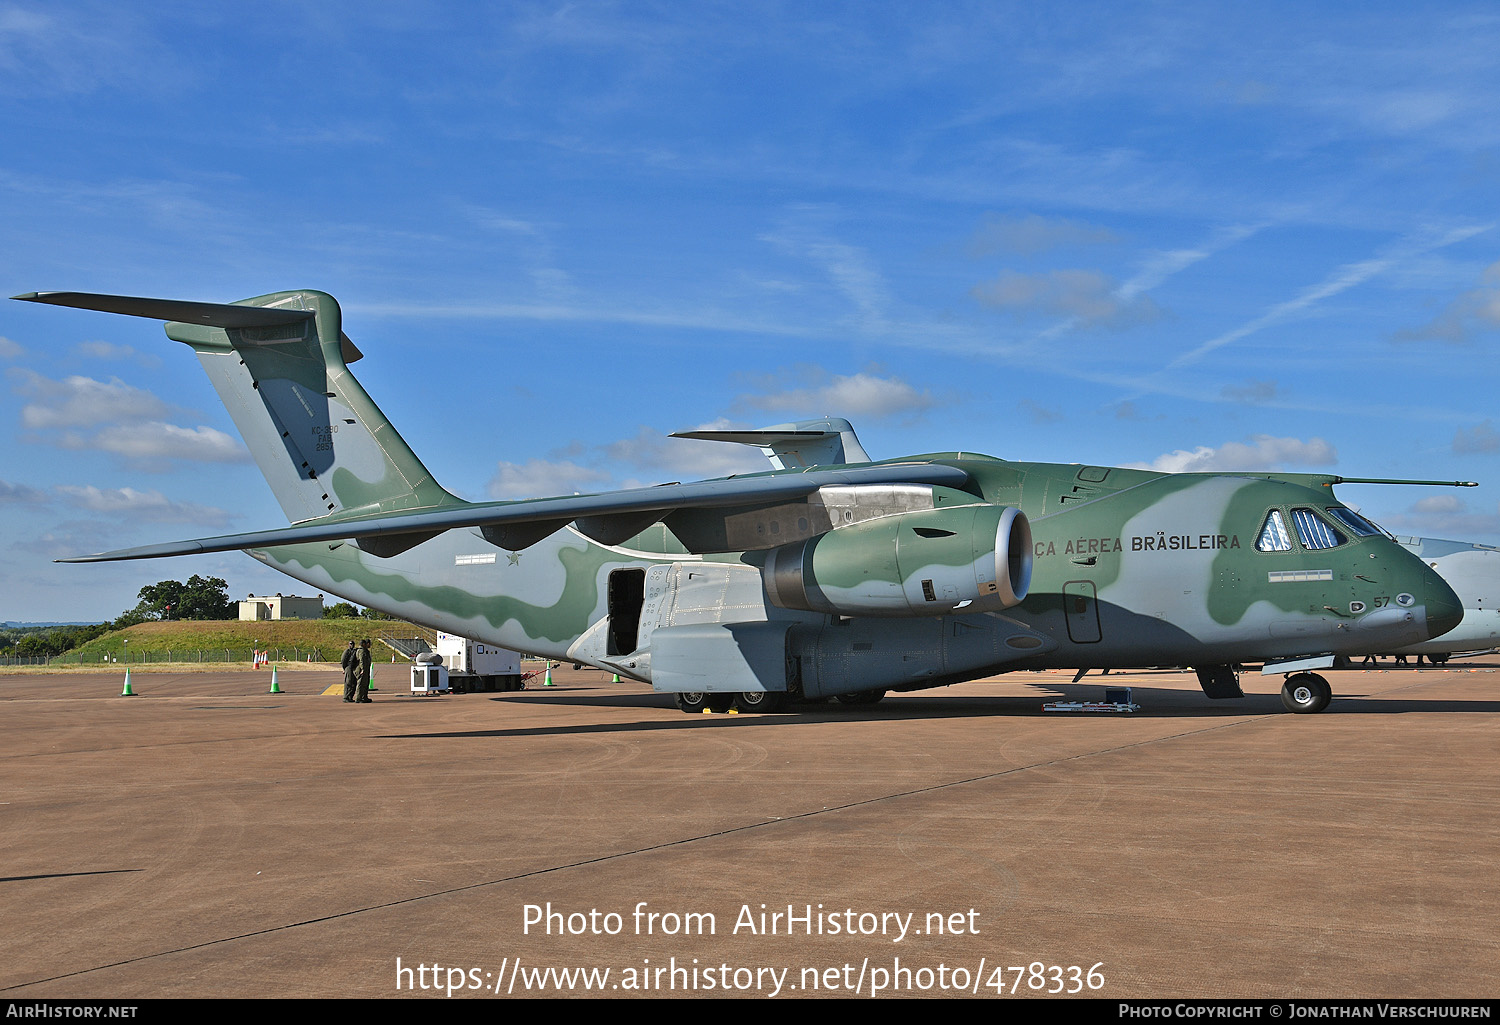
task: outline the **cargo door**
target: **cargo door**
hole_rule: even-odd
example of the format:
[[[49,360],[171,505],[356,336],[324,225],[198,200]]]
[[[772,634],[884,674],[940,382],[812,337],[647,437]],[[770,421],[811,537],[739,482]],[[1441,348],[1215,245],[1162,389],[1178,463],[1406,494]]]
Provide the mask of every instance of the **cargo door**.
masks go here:
[[[637,650],[640,619],[644,600],[646,571],[642,569],[620,569],[610,573],[608,580],[608,594],[607,598],[609,623],[607,653],[612,656],[627,655]]]

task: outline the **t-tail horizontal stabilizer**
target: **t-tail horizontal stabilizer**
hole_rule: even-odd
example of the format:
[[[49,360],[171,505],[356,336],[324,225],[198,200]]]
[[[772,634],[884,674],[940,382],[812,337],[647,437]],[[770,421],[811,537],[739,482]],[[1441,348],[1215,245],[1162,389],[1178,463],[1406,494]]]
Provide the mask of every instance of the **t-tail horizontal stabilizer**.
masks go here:
[[[341,518],[456,507],[465,504],[439,486],[347,368],[360,354],[342,333],[340,307],[332,295],[310,290],[293,290],[224,304],[71,292],[44,292],[15,297],[24,300],[164,320],[166,334],[194,351],[289,520],[298,524]],[[385,544],[383,552],[421,539],[415,535]]]
[[[265,297],[226,304],[66,291],[25,293],[12,299],[165,321],[226,329],[271,328],[301,323],[315,318],[315,310],[258,305]],[[361,359],[363,355],[347,336],[341,334],[341,356],[346,365]],[[297,293],[276,293],[277,297],[293,296]]]
[[[314,316],[313,310],[271,308],[257,305],[211,303],[76,292],[29,292],[13,299],[161,320],[225,328],[274,327],[306,321]]]
[[[776,469],[797,469],[814,466],[825,466],[871,462],[848,420],[841,418],[799,421],[753,430],[699,430],[672,433],[672,437],[739,443],[759,448]]]

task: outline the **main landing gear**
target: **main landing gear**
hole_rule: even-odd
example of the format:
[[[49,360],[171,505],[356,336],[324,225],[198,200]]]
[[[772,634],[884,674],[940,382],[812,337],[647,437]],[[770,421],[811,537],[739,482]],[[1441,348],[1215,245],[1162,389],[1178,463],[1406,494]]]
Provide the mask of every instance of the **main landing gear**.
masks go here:
[[[725,693],[684,692],[676,694],[676,701],[680,710],[690,714],[708,711],[718,713],[728,712],[732,707],[742,712],[753,712],[770,713],[778,711],[784,706],[787,695],[782,692],[758,692]]]
[[[753,712],[770,713],[779,711],[784,705],[787,697],[785,692],[754,691],[735,694],[733,704],[740,712]]]
[[[1323,711],[1328,705],[1332,696],[1330,686],[1322,676],[1312,673],[1296,673],[1287,678],[1281,690],[1281,700],[1287,710],[1294,713],[1315,713]]]

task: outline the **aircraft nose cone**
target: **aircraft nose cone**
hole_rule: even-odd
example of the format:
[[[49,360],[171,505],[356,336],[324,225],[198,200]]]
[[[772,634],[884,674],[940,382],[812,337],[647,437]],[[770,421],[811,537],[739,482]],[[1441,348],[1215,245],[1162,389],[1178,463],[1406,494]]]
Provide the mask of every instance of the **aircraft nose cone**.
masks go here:
[[[1436,638],[1456,627],[1463,618],[1464,609],[1461,601],[1449,585],[1434,573],[1430,573],[1426,597],[1426,622],[1430,638]]]

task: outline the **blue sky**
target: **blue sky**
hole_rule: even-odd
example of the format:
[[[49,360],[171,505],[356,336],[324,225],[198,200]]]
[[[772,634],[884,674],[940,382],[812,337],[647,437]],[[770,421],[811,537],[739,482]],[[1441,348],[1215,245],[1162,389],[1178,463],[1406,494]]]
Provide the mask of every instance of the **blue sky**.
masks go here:
[[[6,292],[77,290],[221,301],[302,286],[334,293],[365,359],[353,370],[446,487],[472,500],[597,490],[762,468],[757,453],[665,435],[709,424],[761,425],[827,414],[848,416],[874,457],[959,448],[1011,458],[1196,470],[1275,469],[1481,481],[1475,490],[1343,486],[1341,496],[1395,532],[1500,543],[1500,107],[1500,10],[1489,4],[1057,4],[955,3],[39,4],[0,2],[0,279]],[[54,566],[54,557],[285,522],[194,358],[151,322],[7,302],[1,307],[0,620],[101,620],[131,606],[141,585],[197,572],[226,577],[232,595],[296,588],[241,554],[107,566]]]

